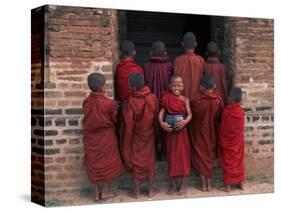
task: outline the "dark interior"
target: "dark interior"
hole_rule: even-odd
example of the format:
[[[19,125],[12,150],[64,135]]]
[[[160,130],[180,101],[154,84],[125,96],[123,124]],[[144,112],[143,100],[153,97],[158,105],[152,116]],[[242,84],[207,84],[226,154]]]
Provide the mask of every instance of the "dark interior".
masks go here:
[[[169,56],[172,62],[174,61],[175,57],[183,53],[183,49],[181,46],[181,40],[184,34],[188,31],[194,32],[197,37],[198,45],[195,52],[204,57],[206,44],[209,40],[210,22],[210,17],[202,15],[191,15],[171,13],[148,12],[138,11],[126,11],[126,39],[131,40],[135,43],[137,54],[135,58],[137,63],[141,65],[148,61],[152,42],[157,40],[161,40],[166,44],[166,48]]]

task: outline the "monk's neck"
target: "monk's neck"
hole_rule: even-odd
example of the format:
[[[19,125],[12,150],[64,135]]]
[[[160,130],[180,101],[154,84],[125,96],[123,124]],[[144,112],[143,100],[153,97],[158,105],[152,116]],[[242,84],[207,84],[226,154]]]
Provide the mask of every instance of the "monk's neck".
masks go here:
[[[134,60],[134,57],[122,57],[122,61],[129,61]]]
[[[195,54],[194,49],[187,49],[186,51],[185,49],[185,54],[194,54],[194,52]]]

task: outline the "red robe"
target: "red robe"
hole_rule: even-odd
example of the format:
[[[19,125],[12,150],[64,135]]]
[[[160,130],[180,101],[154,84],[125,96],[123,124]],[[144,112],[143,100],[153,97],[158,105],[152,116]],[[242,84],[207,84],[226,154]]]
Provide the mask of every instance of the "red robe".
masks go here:
[[[180,75],[183,79],[184,86],[184,90],[183,94],[187,97],[192,101],[195,97],[199,91],[200,85],[200,80],[202,76],[203,72],[204,59],[200,56],[195,54],[196,53],[187,53],[182,55],[181,55],[176,58],[174,64],[174,74],[176,74]]]
[[[224,110],[222,115],[222,119],[220,129],[219,144],[219,157],[220,163],[223,169],[224,184],[236,184],[240,183],[245,180],[244,173],[244,112],[240,105],[241,104],[229,104]]]
[[[117,96],[118,100],[122,101],[122,102],[128,99],[130,94],[130,91],[128,81],[128,77],[133,73],[139,73],[144,74],[144,72],[142,68],[135,63],[133,59],[125,59],[127,60],[123,60],[117,65],[116,70],[116,80]]]
[[[144,65],[144,70],[146,82],[152,93],[156,95],[160,99],[160,95],[163,91],[167,91],[169,86],[168,83],[169,78],[172,74],[172,71],[173,67],[169,60],[167,56],[154,56],[150,57],[149,62]]]
[[[227,81],[226,68],[224,64],[220,63],[219,59],[215,57],[211,57],[213,58],[208,58],[205,64],[204,65],[204,73],[207,73],[213,76],[214,79],[216,84],[216,89],[222,98],[225,106],[226,104],[227,106],[228,102]]]
[[[92,92],[90,96],[85,99],[83,103],[83,111],[84,115],[83,124],[83,139],[85,156],[84,163],[89,180],[93,183],[107,182],[110,181],[121,174],[124,169],[120,156],[114,126],[116,122],[117,109],[115,104],[113,100],[106,98],[102,93]]]
[[[123,158],[127,166],[132,172],[134,178],[140,180],[148,176],[154,172],[155,168],[155,129],[157,121],[157,116],[158,110],[157,106],[158,104],[156,96],[151,93],[149,87],[145,87],[139,90],[132,93],[128,101],[125,101],[122,110],[121,138],[121,145]]]
[[[201,174],[206,177],[212,177],[213,173],[214,164],[217,157],[217,147],[218,137],[219,123],[221,115],[223,108],[223,102],[221,98],[217,92],[212,92],[200,91],[196,98],[191,102],[192,119],[190,126],[191,150],[191,159],[193,167]]]
[[[167,149],[168,174],[170,177],[179,176],[185,176],[189,174],[190,170],[190,146],[189,139],[186,127],[181,131],[168,133],[167,131],[165,134]],[[163,92],[161,95],[160,106],[165,109],[165,113],[174,115],[179,114],[187,114],[186,108],[185,106],[185,102],[183,101],[177,96],[170,92]]]

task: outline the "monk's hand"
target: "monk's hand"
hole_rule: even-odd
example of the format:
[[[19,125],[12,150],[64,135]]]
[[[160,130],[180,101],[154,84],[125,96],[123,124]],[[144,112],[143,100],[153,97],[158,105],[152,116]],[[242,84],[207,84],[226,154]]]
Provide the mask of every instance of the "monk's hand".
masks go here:
[[[180,131],[186,126],[187,122],[186,120],[179,120],[181,121],[177,121],[175,124],[175,131]]]
[[[172,132],[174,130],[171,128],[171,124],[170,126],[169,124],[165,122],[161,122],[160,124],[163,129],[168,132]]]

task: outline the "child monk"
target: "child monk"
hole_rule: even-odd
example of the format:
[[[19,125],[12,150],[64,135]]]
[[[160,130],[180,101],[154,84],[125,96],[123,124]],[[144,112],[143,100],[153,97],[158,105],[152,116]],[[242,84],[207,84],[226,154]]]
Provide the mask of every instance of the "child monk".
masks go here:
[[[109,99],[104,96],[105,90],[105,77],[99,73],[93,73],[88,76],[88,85],[92,92],[83,102],[83,111],[84,115],[83,124],[83,140],[85,156],[84,163],[87,175],[90,181],[94,186],[95,190],[95,200],[105,200],[114,196],[109,190],[109,182],[111,181],[122,173],[124,169],[120,156],[115,133],[115,127],[117,111],[116,105],[113,100]]]
[[[156,41],[152,43],[152,48],[150,54],[149,62],[144,65],[145,80],[152,93],[156,95],[159,99],[161,93],[168,90],[168,82],[169,78],[172,74],[172,71],[173,67],[168,57],[165,45],[162,41]]]
[[[122,121],[121,130],[122,150],[123,158],[128,169],[131,170],[134,180],[134,191],[131,195],[129,192],[128,196],[135,199],[138,199],[140,192],[140,181],[148,177],[148,197],[153,197],[154,195],[153,185],[155,166],[155,134],[158,110],[158,102],[156,96],[151,93],[149,88],[145,84],[143,75],[139,73],[134,73],[129,76],[129,85],[131,90],[131,94],[127,102],[125,100],[122,110]]]
[[[128,99],[130,94],[130,92],[128,84],[128,77],[133,73],[139,73],[144,74],[144,72],[142,68],[136,64],[134,60],[134,56],[136,53],[135,46],[133,42],[128,40],[124,40],[120,45],[121,60],[118,65],[117,63],[116,72],[116,83],[117,95],[117,99],[122,102]]]
[[[230,93],[230,104],[224,108],[222,115],[219,137],[219,156],[220,164],[223,170],[223,176],[225,187],[225,192],[231,192],[231,184],[238,184],[241,190],[243,190],[243,182],[245,178],[244,173],[244,112],[240,104],[242,97],[242,90],[238,87],[233,87]]]
[[[223,109],[223,102],[221,98],[218,93],[214,91],[215,85],[213,78],[209,74],[205,74],[202,78],[200,84],[200,90],[197,96],[191,103],[191,109],[193,116],[190,126],[191,150],[191,159],[193,167],[198,171],[200,175],[201,185],[201,191],[212,191],[212,183],[211,179],[213,174],[214,165],[217,157],[218,129],[222,111]]]
[[[197,55],[196,55],[194,51],[197,45],[196,38],[196,36],[191,32],[187,32],[184,36],[182,41],[182,45],[185,51],[185,54],[179,56],[175,59],[174,66],[174,73],[179,75],[183,78],[184,88],[183,95],[189,99],[191,101],[193,100],[199,91],[200,84],[200,80],[203,73],[203,70],[204,60],[201,56]]]
[[[207,57],[208,57],[206,62],[204,65],[204,73],[207,73],[211,75],[214,79],[216,85],[216,89],[219,94],[222,98],[225,106],[228,104],[228,100],[227,83],[227,74],[225,65],[221,63],[218,57],[219,52],[217,43],[213,41],[212,41],[208,43],[206,53]]]
[[[171,75],[172,75],[173,67],[170,61],[166,50],[165,43],[161,41],[156,41],[152,43],[152,49],[151,49],[149,62],[144,65],[145,80],[152,93],[156,95],[159,100],[160,96],[160,95],[163,91],[167,91],[169,85],[168,81]],[[157,150],[157,158],[164,161],[165,157],[166,149],[165,140],[163,136],[163,133],[161,129],[158,130],[160,130],[157,136],[157,140],[156,144]]]
[[[185,177],[189,174],[190,170],[190,147],[188,134],[186,126],[191,120],[192,116],[189,104],[189,99],[183,96],[182,93],[184,87],[182,78],[178,75],[173,75],[170,79],[169,87],[170,91],[164,92],[161,94],[160,105],[159,121],[161,126],[165,131],[166,142],[167,146],[167,152],[168,174],[171,180],[171,185],[167,193],[167,194],[172,195],[177,192],[177,195],[184,195],[186,192],[185,181]],[[177,189],[177,180],[179,180],[179,189]]]

